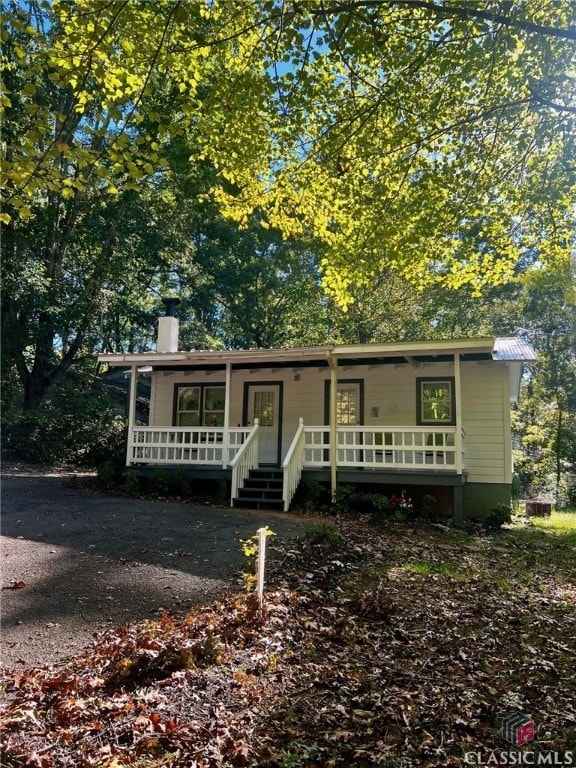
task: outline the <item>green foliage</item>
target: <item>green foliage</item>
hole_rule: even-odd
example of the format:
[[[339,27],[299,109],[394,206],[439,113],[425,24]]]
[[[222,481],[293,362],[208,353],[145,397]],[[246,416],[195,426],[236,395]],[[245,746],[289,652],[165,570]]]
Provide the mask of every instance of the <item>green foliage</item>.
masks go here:
[[[362,497],[362,501],[367,504],[368,510],[377,515],[381,515],[388,512],[390,508],[390,499],[386,496],[382,494],[364,494]]]
[[[19,395],[21,415],[10,419],[5,446],[41,461],[59,456],[58,419],[46,413],[46,400],[79,360],[97,352],[147,349],[153,337],[158,295],[167,290],[182,294],[182,344],[189,347],[263,346],[503,333],[526,327],[541,356],[527,401],[514,424],[521,446],[518,464],[523,490],[553,492],[559,504],[569,497],[565,476],[576,464],[576,419],[573,238],[574,208],[574,106],[571,80],[573,8],[569,0],[548,4],[507,3],[493,13],[439,3],[425,7],[392,3],[329,4],[320,12],[313,3],[240,3],[231,15],[224,4],[102,3],[86,0],[80,12],[74,3],[7,0],[2,21],[3,192],[2,227],[2,384]],[[74,436],[83,431],[76,416]],[[330,297],[321,296],[321,279]]]
[[[426,494],[422,499],[420,506],[420,510],[423,518],[427,520],[431,520],[435,519],[437,512],[437,498],[429,494]]]
[[[558,538],[564,544],[569,547],[576,547],[576,509],[569,511],[563,511],[553,510],[551,516],[546,518],[531,518],[531,527],[538,531]]]
[[[301,480],[301,482],[294,497],[294,504],[311,513],[318,513],[319,508],[324,501],[329,501],[329,493],[324,485],[313,479]]]
[[[363,4],[333,5],[317,13],[313,4],[266,7],[266,63],[271,81],[230,82],[227,99],[233,117],[222,141],[232,150],[233,162],[219,161],[227,179],[215,193],[230,215],[244,221],[264,192],[269,222],[286,232],[314,231],[328,246],[323,262],[325,285],[346,306],[349,286],[363,282],[367,287],[390,264],[417,284],[437,280],[454,289],[468,283],[478,295],[488,284],[510,280],[518,257],[540,243],[546,263],[555,265],[570,251],[573,178],[568,164],[573,140],[572,98],[566,86],[574,45],[569,35],[539,33],[526,20],[526,4],[514,3],[500,13],[476,18],[465,9],[440,4],[416,10],[381,2],[366,12]],[[251,137],[241,133],[253,112],[244,95],[258,93],[269,121],[254,121]],[[569,2],[557,3],[547,25],[567,30],[572,20]],[[220,142],[207,151],[215,162],[223,150]],[[282,109],[271,108],[266,98],[272,91]],[[249,48],[256,59],[263,53],[260,41]],[[271,68],[270,63],[290,61],[290,68]],[[542,20],[536,5],[527,18]],[[544,185],[553,178],[553,192]],[[466,38],[466,48],[454,43]]]
[[[137,492],[140,488],[140,475],[137,470],[128,468],[123,473],[124,483],[124,487],[129,493],[133,493]]]
[[[332,523],[325,521],[309,525],[305,530],[304,537],[309,543],[322,546],[330,550],[336,551],[342,549],[346,544],[345,539]]]
[[[69,376],[53,385],[42,405],[29,411],[22,410],[17,390],[9,387],[3,391],[3,430],[2,453],[5,458],[17,458],[38,463],[50,464],[67,463],[91,468],[112,457],[115,462],[124,462],[126,433],[123,421],[116,415],[114,403],[105,391],[101,390],[97,383],[91,384],[91,377],[79,375],[73,377]]]
[[[522,311],[523,319],[538,355],[538,361],[532,368],[531,376],[525,380],[518,409],[513,413],[513,428],[517,436],[516,442],[515,467],[519,477],[522,496],[544,495],[553,498],[558,506],[568,503],[570,476],[576,465],[576,262],[573,258],[563,271],[554,276],[535,271],[527,274]]]
[[[502,504],[496,504],[484,519],[484,524],[487,529],[496,529],[500,528],[505,524],[511,523],[512,517],[512,511],[509,505]]]
[[[326,246],[322,265],[325,284],[342,305],[350,304],[349,286],[368,285],[390,266],[418,285],[438,280],[452,288],[467,284],[476,292],[512,278],[516,259],[539,244],[542,262],[554,268],[570,252],[573,180],[570,161],[574,138],[572,93],[569,88],[573,51],[571,2],[563,0],[543,8],[516,2],[491,12],[438,4],[422,7],[380,3],[366,10],[363,4],[333,4],[319,11],[313,3],[239,3],[231,15],[224,4],[170,6],[156,3],[107,4],[86,0],[80,13],[69,3],[8,3],[3,26],[6,123],[10,148],[4,171],[9,205],[3,214],[6,223],[28,226],[38,214],[38,201],[54,197],[63,208],[76,206],[96,192],[100,200],[139,190],[170,167],[167,146],[185,136],[196,136],[192,159],[213,165],[219,176],[204,193],[244,226],[258,210],[264,224],[281,231],[286,238],[312,234]]]
[[[99,485],[103,488],[108,490],[117,487],[122,477],[121,469],[118,465],[118,463],[111,459],[108,459],[97,466],[97,480]]]
[[[460,581],[465,581],[471,578],[471,574],[464,571],[449,561],[429,560],[423,560],[421,561],[413,561],[406,563],[402,566],[404,571],[425,576],[438,576],[453,579]]]
[[[175,496],[182,497],[190,495],[191,491],[191,480],[188,478],[186,470],[182,468],[175,470],[170,470],[159,468],[154,471],[150,479],[150,486],[154,493],[164,496]]]
[[[248,539],[241,539],[240,541],[244,555],[248,558],[252,558],[256,556],[258,552],[259,536],[260,535],[256,534]],[[265,525],[264,529],[266,538],[271,537],[276,535],[274,531]]]
[[[355,510],[355,505],[357,498],[357,491],[353,486],[342,484],[336,487],[333,492],[332,499],[331,512],[336,515],[340,515],[344,516],[352,514]]]

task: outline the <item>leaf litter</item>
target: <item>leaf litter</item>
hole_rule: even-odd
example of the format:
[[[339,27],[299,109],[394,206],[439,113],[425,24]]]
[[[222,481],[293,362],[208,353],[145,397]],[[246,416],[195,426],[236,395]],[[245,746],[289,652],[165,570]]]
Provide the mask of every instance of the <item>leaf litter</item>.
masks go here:
[[[215,604],[178,617],[165,613],[157,620],[119,627],[100,635],[86,652],[66,667],[36,667],[19,674],[5,672],[3,685],[9,698],[0,728],[2,766],[52,768],[213,768],[223,766],[362,768],[373,766],[424,767],[462,765],[464,753],[507,748],[499,733],[502,715],[519,709],[534,721],[537,733],[530,749],[561,752],[576,747],[576,566],[567,558],[556,576],[538,538],[519,547],[512,531],[496,537],[467,537],[441,529],[388,523],[385,527],[359,521],[341,523],[337,545],[303,539],[283,545],[272,564],[263,608],[252,594],[240,591]]]

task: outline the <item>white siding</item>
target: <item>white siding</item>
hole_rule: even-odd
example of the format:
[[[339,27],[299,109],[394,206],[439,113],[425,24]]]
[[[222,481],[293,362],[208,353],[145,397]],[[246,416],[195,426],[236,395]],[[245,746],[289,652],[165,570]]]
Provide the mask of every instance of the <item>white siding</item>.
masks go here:
[[[465,442],[466,450],[465,463],[469,482],[486,483],[511,483],[508,454],[510,435],[509,426],[508,375],[507,364],[502,362],[483,363],[467,363],[462,366],[462,399],[463,425],[466,433]]]

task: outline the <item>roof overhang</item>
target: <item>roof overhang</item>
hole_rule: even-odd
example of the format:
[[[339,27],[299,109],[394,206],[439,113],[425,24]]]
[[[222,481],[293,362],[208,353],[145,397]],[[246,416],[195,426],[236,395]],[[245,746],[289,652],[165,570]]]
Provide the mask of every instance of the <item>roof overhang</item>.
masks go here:
[[[105,353],[98,354],[98,361],[113,366],[145,366],[180,367],[204,365],[212,366],[219,365],[224,366],[228,363],[237,364],[241,363],[284,362],[296,362],[308,360],[325,360],[332,347],[328,346],[286,349],[223,350],[207,351],[199,351],[195,350],[166,353],[152,352],[119,354]]]
[[[452,360],[456,354],[464,361],[487,360],[526,362],[536,360],[535,352],[527,343],[513,337],[502,339],[487,337],[472,339],[392,342],[351,345],[329,345],[281,349],[226,350],[205,351],[153,352],[119,354],[103,353],[98,356],[99,361],[113,367],[143,367],[166,370],[171,368],[194,367],[224,368],[228,364],[240,368],[247,366],[264,367],[299,365],[326,365],[329,358],[353,365],[387,363],[418,365],[424,362],[439,362]]]

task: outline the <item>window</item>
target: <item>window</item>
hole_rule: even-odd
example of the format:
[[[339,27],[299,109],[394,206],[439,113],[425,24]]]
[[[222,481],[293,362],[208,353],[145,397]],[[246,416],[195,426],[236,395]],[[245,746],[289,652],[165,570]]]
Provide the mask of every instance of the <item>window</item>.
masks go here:
[[[363,424],[364,404],[364,381],[361,379],[342,379],[337,382],[336,399],[336,421],[337,425],[348,426],[355,426]],[[324,424],[330,424],[330,398],[331,380],[325,380],[324,405]]]
[[[274,412],[275,404],[274,399],[275,391],[260,391],[258,390],[254,392],[254,418],[258,418],[260,426],[269,427],[274,427]]]
[[[225,392],[225,387],[211,387],[204,388],[204,398],[203,425],[208,426],[224,426]]]
[[[339,385],[337,389],[336,416],[336,421],[338,425],[354,425],[358,424],[359,387],[356,385],[347,386]]]
[[[417,378],[417,424],[422,425],[455,425],[455,420],[454,378],[430,379]]]
[[[224,426],[225,392],[225,387],[218,385],[214,386],[198,385],[194,386],[182,385],[176,385],[175,412],[174,422],[176,426]]]

